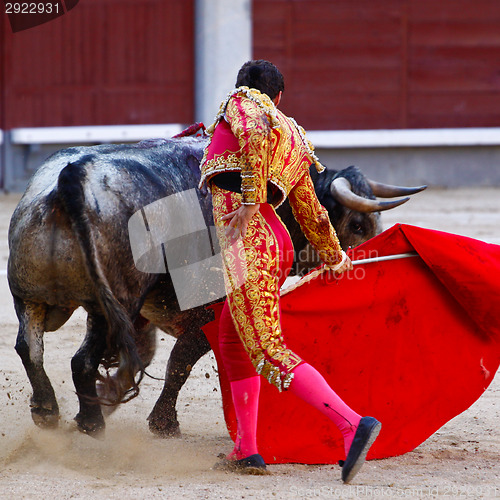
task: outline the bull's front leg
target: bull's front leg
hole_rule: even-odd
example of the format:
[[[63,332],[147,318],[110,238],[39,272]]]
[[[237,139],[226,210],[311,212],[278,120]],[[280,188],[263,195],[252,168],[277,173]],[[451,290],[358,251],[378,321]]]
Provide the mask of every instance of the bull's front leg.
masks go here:
[[[148,418],[150,431],[161,437],[177,437],[181,434],[177,418],[176,405],[179,392],[189,375],[192,368],[200,358],[211,350],[210,344],[199,327],[195,327],[182,334],[177,340],[171,353],[167,366],[164,387],[161,394]]]
[[[98,398],[96,390],[96,381],[99,365],[106,347],[106,334],[108,327],[105,318],[100,315],[89,314],[87,321],[87,332],[84,341],[72,359],[71,364],[74,385],[79,399],[80,408],[79,412],[75,417],[79,430],[90,435],[96,436],[105,429],[105,424]]]
[[[43,358],[44,350],[43,337],[45,329],[47,305],[25,301],[14,296],[14,303],[19,322],[19,329],[15,348],[22,361],[33,389],[30,406],[32,418],[36,425],[48,428],[57,427],[59,419],[59,409],[53,388],[43,366]]]

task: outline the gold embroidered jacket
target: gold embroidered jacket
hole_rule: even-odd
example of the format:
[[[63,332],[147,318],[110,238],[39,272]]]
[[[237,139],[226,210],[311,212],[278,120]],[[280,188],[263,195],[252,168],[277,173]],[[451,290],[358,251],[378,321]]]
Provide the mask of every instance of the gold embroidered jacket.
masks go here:
[[[221,172],[240,172],[242,200],[244,204],[266,203],[268,187],[275,190],[272,203],[276,208],[288,197],[295,217],[309,241],[315,247],[323,261],[328,265],[334,265],[341,261],[341,249],[334,229],[331,225],[326,211],[318,201],[309,171],[310,164],[314,164],[319,173],[324,169],[314,153],[314,148],[305,136],[305,132],[295,121],[278,110],[270,98],[257,90],[246,87],[239,87],[231,92],[222,104],[214,123],[206,131],[212,138],[205,151],[201,166],[201,174],[200,188],[206,181],[210,186],[210,179]]]

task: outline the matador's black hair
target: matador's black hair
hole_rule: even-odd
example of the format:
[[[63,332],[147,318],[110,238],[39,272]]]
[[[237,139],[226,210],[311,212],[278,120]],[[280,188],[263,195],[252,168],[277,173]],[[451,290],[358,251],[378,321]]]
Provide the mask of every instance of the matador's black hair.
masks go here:
[[[236,87],[245,86],[256,89],[263,93],[267,94],[272,99],[276,98],[280,91],[284,91],[284,79],[282,74],[276,66],[270,62],[265,60],[252,60],[245,63],[239,70],[236,82]]]

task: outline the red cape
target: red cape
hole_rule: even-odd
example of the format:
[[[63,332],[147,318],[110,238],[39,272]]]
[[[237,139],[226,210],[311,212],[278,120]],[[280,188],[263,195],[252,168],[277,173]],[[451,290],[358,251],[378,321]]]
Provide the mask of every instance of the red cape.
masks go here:
[[[500,246],[456,235],[405,225],[397,225],[351,251],[352,260],[417,251],[418,257],[356,265],[354,270],[337,278],[327,272],[284,295],[281,300],[283,333],[288,346],[323,374],[333,389],[358,413],[375,417],[382,422],[382,430],[367,458],[380,458],[402,454],[412,450],[448,421],[465,410],[478,399],[492,381],[500,362]],[[288,392],[279,394],[274,387],[263,381],[260,399],[258,437],[258,448],[267,463],[335,463],[344,456],[341,434],[328,419]],[[215,305],[216,320],[204,328],[218,362],[225,420],[231,437],[235,439],[236,423],[227,379],[220,360],[217,342],[218,316],[222,305]]]

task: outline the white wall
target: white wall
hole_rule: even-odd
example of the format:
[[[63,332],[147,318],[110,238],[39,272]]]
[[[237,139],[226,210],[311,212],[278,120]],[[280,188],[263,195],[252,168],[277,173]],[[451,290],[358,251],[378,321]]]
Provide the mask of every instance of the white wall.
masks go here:
[[[195,121],[201,121],[207,126],[211,124],[221,102],[230,90],[234,88],[237,73],[242,64],[252,58],[252,27],[251,0],[196,0],[195,13]]]

